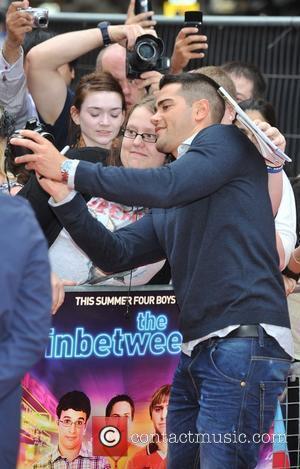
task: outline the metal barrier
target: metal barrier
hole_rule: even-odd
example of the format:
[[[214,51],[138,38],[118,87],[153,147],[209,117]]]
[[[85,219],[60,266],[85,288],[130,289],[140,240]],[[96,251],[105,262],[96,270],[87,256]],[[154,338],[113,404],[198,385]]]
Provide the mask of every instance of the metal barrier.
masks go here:
[[[294,176],[300,173],[300,88],[299,84],[300,74],[300,33],[300,17],[242,17],[204,16],[204,31],[208,37],[209,48],[206,58],[202,61],[191,61],[188,68],[195,68],[200,65],[219,65],[227,61],[238,60],[254,63],[261,69],[268,81],[268,88],[267,99],[271,101],[276,110],[278,126],[285,135],[287,140],[287,152],[294,161],[285,167],[289,175]],[[101,20],[109,20],[113,24],[122,24],[125,20],[125,15],[112,15],[81,13],[60,13],[51,15],[50,22],[52,29],[60,33],[68,31],[93,27]],[[184,21],[182,17],[169,18],[162,16],[157,16],[157,33],[165,42],[167,55],[171,54],[175,38]],[[98,50],[82,56],[78,64],[78,77],[93,70]]]

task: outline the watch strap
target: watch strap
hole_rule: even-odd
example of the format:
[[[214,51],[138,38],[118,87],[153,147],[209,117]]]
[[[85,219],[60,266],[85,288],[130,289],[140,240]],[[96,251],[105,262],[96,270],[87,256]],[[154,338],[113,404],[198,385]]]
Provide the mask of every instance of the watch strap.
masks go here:
[[[103,41],[103,46],[106,47],[110,44],[112,43],[112,42],[108,33],[108,26],[111,24],[107,21],[101,21],[103,22],[99,22],[97,26],[100,30],[102,35]]]

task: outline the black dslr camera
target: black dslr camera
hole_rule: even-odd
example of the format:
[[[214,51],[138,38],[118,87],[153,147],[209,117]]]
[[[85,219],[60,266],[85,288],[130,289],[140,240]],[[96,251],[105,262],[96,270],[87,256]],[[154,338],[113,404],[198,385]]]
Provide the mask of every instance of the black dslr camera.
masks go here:
[[[33,152],[26,148],[14,145],[9,142],[13,138],[17,138],[21,139],[25,138],[20,133],[21,129],[17,129],[14,133],[10,135],[7,146],[5,151],[5,155],[6,171],[10,171],[13,175],[17,175],[20,171],[20,167],[24,167],[24,165],[19,165],[15,164],[15,158],[26,154],[30,154]],[[36,118],[30,118],[27,122],[24,128],[28,130],[32,130],[39,133],[40,135],[44,137],[52,143],[55,144],[55,140],[52,134],[44,131],[43,127]]]
[[[170,61],[168,57],[162,56],[164,49],[164,44],[162,40],[150,34],[146,34],[137,38],[133,50],[127,50],[126,64],[127,72],[127,78],[134,79],[139,77],[144,72],[154,70],[164,73],[166,72],[170,65]]]

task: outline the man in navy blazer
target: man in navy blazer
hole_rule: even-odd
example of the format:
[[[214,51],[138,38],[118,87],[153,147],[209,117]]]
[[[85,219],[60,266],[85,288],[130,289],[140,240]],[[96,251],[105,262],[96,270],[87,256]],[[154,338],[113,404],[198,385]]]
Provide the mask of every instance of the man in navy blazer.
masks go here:
[[[152,117],[157,136],[156,146],[159,151],[174,154],[176,161],[159,168],[145,170],[105,167],[63,158],[48,141],[30,131],[23,131],[23,138],[12,142],[28,148],[34,153],[20,157],[18,162],[25,163],[44,177],[40,183],[52,196],[51,206],[74,240],[98,266],[108,272],[122,271],[167,257],[171,267],[173,284],[179,308],[179,328],[183,336],[182,351],[172,385],[167,418],[167,432],[170,438],[168,448],[168,469],[191,467],[233,469],[256,468],[262,436],[267,433],[274,417],[278,396],[283,392],[293,350],[287,306],[276,247],[274,221],[268,189],[268,174],[263,159],[251,141],[236,126],[219,124],[224,114],[224,103],[217,92],[218,85],[205,75],[188,73],[175,76],[167,75],[162,78],[156,103],[157,111]],[[112,233],[90,215],[80,194],[70,193],[68,187],[124,204],[151,207],[151,211],[138,221]],[[132,151],[136,153],[145,143],[137,133]]]
[[[0,194],[0,257],[1,261],[0,276],[0,414],[1,421],[0,432],[0,469],[12,469],[16,467],[19,442],[21,390],[21,381],[24,375],[42,356],[47,342],[50,325],[51,294],[47,245],[31,209],[27,201],[18,197],[11,197]]]

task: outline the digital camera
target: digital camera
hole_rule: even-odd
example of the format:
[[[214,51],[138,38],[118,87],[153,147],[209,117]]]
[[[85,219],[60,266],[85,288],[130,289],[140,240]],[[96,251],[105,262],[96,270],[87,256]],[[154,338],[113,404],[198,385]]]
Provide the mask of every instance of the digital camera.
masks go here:
[[[164,73],[166,72],[170,65],[170,61],[168,57],[162,56],[164,49],[164,44],[162,40],[150,34],[146,34],[137,38],[133,50],[127,50],[126,64],[127,72],[127,77],[132,79],[139,78],[143,72],[154,70]]]
[[[33,8],[29,7],[26,9],[19,8],[20,11],[24,11],[30,14],[33,18],[33,27],[36,28],[46,28],[48,27],[49,19],[49,13],[48,9],[42,8]]]
[[[10,135],[6,149],[5,153],[6,161],[6,166],[7,170],[11,172],[12,174],[16,174],[22,165],[15,165],[15,158],[26,154],[30,154],[33,152],[26,148],[14,145],[9,142],[13,138],[17,138],[21,139],[25,138],[20,133],[21,129],[17,129],[14,133]],[[43,127],[36,118],[30,118],[26,124],[25,129],[32,130],[39,133],[39,134],[47,139],[54,144],[55,142],[53,135],[45,131],[44,131]]]

